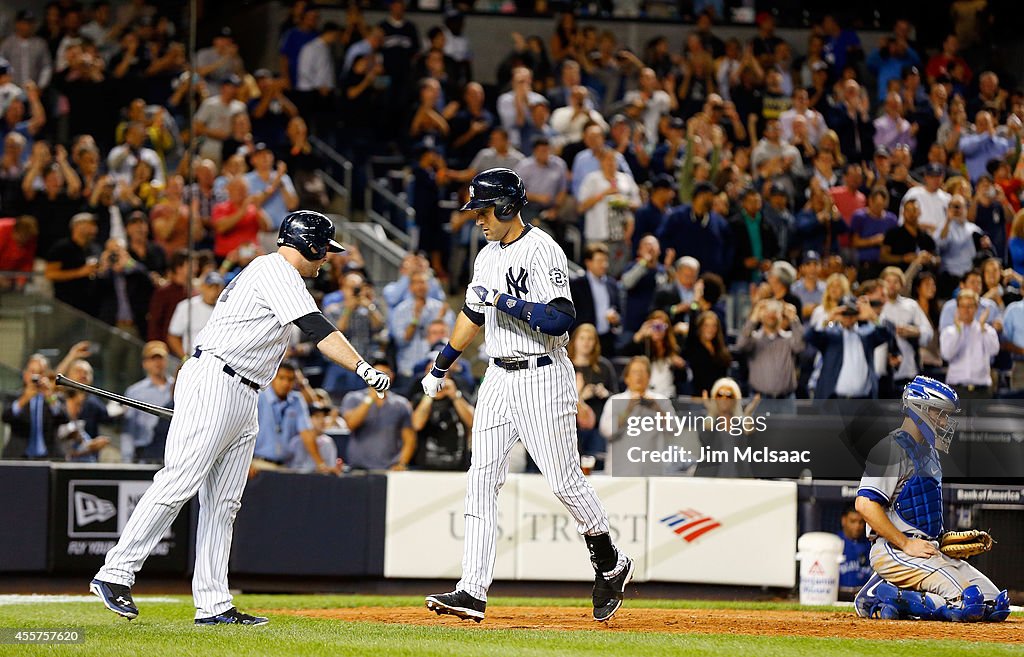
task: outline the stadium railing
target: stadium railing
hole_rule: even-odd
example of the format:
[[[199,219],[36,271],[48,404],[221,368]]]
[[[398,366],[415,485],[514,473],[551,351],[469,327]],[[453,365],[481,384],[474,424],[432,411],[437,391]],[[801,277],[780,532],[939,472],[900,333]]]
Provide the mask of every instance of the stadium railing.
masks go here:
[[[95,385],[120,393],[130,384],[142,378],[141,355],[144,341],[123,330],[107,324],[48,295],[49,285],[42,275],[22,272],[0,272],[0,277],[7,279],[28,278],[29,282],[21,289],[16,288],[0,291],[0,390],[9,394],[22,388],[21,371],[28,356],[34,353],[41,353],[49,358],[52,366],[56,366],[73,345],[84,340],[90,341],[91,362],[95,371]],[[172,356],[168,364],[168,372],[175,372],[180,361]]]

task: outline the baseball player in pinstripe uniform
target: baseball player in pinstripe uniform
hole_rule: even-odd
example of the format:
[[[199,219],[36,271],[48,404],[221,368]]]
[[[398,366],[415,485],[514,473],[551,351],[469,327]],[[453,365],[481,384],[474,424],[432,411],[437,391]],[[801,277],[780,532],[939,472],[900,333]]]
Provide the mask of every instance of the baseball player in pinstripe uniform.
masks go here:
[[[90,584],[90,590],[102,599],[108,609],[131,620],[139,614],[129,589],[147,557],[165,534],[186,501],[198,493],[200,502],[193,587],[196,625],[263,625],[269,620],[237,611],[228,588],[228,564],[234,519],[239,507],[257,437],[257,396],[273,379],[287,347],[291,323],[298,326],[328,358],[358,373],[368,385],[382,394],[391,385],[388,377],[367,364],[332,323],[320,313],[302,278],[315,276],[330,253],[344,250],[334,239],[334,226],[325,215],[302,210],[287,215],[280,228],[277,252],[256,258],[222,291],[210,319],[197,338],[197,348],[179,371],[174,396],[175,410],[166,442],[165,464],[135,508],[116,546],[107,553],[105,563]]]
[[[610,540],[607,513],[580,467],[576,430],[577,395],[573,365],[566,355],[567,331],[575,316],[568,283],[567,260],[560,246],[546,233],[522,222],[519,212],[526,202],[526,192],[521,179],[513,170],[498,168],[479,173],[470,184],[470,199],[461,210],[472,211],[488,242],[475,259],[473,277],[450,339],[421,383],[426,395],[434,397],[443,385],[447,371],[486,323],[485,350],[492,359],[480,389],[473,429],[473,448],[465,506],[465,537],[462,578],[453,592],[427,596],[427,609],[479,622],[484,618],[487,591],[492,581],[496,550],[497,497],[508,470],[510,449],[521,439],[553,491],[573,517],[587,545],[596,574],[593,593],[594,619],[609,620],[622,604],[623,592],[633,573],[633,561],[617,549]]]
[[[855,607],[859,616],[868,618],[940,620],[961,622],[1004,621],[1010,614],[1007,590],[1000,591],[991,580],[966,561],[944,554],[939,547],[943,533],[942,472],[938,451],[947,453],[958,422],[952,416],[960,412],[959,396],[951,387],[928,377],[918,376],[905,386],[902,399],[905,417],[902,426],[885,437],[869,454],[867,469],[860,483],[855,506],[867,522],[872,543],[870,559],[874,574],[855,597]]]

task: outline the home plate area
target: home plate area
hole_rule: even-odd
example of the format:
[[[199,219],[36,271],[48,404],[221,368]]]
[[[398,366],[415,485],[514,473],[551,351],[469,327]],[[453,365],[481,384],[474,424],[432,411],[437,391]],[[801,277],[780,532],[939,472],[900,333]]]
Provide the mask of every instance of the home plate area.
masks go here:
[[[732,634],[762,636],[791,636],[854,639],[941,639],[986,642],[1020,643],[1024,627],[1024,620],[1017,615],[1000,624],[960,624],[918,621],[894,621],[858,619],[853,612],[822,611],[708,610],[650,609],[624,606],[609,623],[594,622],[590,608],[518,607],[496,607],[487,609],[486,619],[479,624],[448,616],[438,616],[423,607],[362,607],[306,610],[266,610],[267,615],[280,614],[356,622],[455,627],[485,631],[497,629],[552,630],[589,630],[678,633],[683,634]]]

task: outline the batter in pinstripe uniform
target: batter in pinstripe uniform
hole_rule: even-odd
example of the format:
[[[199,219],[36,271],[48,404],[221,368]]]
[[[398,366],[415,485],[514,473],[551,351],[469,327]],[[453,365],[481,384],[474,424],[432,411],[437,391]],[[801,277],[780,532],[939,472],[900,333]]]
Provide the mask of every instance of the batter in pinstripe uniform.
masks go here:
[[[134,510],[116,546],[107,553],[105,563],[89,586],[111,611],[130,619],[139,615],[130,590],[143,563],[169,529],[185,502],[198,493],[200,506],[193,585],[196,625],[263,625],[268,619],[238,612],[228,590],[228,567],[233,523],[240,504],[257,435],[257,400],[260,391],[268,386],[285,354],[292,323],[302,329],[328,358],[356,372],[381,394],[391,385],[387,376],[369,366],[318,310],[302,278],[315,276],[330,253],[344,250],[335,240],[332,221],[320,213],[302,211],[289,214],[282,223],[275,253],[256,258],[223,291],[206,326],[197,337],[197,348],[178,373],[174,396],[175,410],[166,442],[165,464]]]
[[[483,171],[470,182],[470,200],[461,210],[476,212],[476,222],[489,242],[476,257],[473,278],[450,339],[421,383],[426,394],[433,398],[442,387],[448,369],[475,337],[481,326],[486,325],[485,350],[492,359],[480,389],[473,428],[473,454],[467,482],[463,575],[454,592],[427,596],[425,605],[433,611],[479,622],[484,618],[487,591],[492,581],[496,550],[497,497],[508,471],[510,449],[521,439],[553,491],[573,517],[586,542],[595,571],[594,619],[608,621],[621,606],[624,589],[633,572],[633,562],[611,543],[607,513],[580,467],[575,425],[577,398],[574,369],[566,354],[567,331],[576,316],[568,285],[566,257],[557,243],[543,231],[524,224],[518,214],[527,200],[524,186],[516,172],[502,168]]]

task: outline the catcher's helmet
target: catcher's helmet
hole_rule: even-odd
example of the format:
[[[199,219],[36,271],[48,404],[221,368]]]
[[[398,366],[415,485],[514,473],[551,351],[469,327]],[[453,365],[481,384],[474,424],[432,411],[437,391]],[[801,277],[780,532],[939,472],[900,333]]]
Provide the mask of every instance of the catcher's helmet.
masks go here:
[[[460,209],[463,211],[479,209],[494,206],[496,218],[502,221],[509,221],[515,218],[521,210],[527,203],[527,197],[525,187],[519,175],[515,171],[505,168],[492,168],[476,175],[472,180],[469,187],[469,201]]]
[[[957,419],[950,417],[960,412],[960,401],[956,392],[950,386],[931,378],[919,375],[905,386],[902,397],[903,412],[914,421],[928,443],[940,451],[947,454],[957,425]]]
[[[301,210],[288,214],[282,223],[276,245],[281,246],[289,246],[296,249],[309,261],[319,260],[323,258],[330,252],[342,252],[346,249],[333,239],[335,231],[332,221],[324,215],[318,212],[306,210]]]

